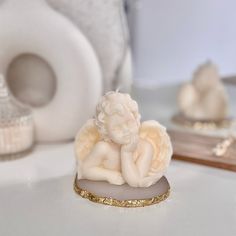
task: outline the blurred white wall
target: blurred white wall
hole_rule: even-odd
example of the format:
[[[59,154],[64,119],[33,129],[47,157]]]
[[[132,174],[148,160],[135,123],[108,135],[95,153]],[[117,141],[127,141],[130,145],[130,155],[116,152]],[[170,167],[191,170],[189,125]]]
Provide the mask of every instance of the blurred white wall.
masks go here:
[[[199,63],[201,63],[208,59],[212,60],[219,65],[222,76],[236,74],[236,0],[140,0],[139,4],[139,8],[135,10],[134,17],[135,24],[131,24],[135,27],[134,44],[136,70],[135,77],[136,81],[145,84],[158,84],[175,83],[190,78],[193,71]]]

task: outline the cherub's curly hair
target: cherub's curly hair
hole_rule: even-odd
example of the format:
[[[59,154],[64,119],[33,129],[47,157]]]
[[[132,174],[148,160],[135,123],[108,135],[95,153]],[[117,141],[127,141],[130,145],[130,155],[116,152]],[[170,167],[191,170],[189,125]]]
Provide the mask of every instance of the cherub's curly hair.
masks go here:
[[[138,108],[138,104],[131,98],[129,94],[125,94],[117,92],[112,91],[107,93],[101,98],[96,108],[95,123],[100,133],[104,139],[105,140],[109,140],[107,129],[105,124],[106,120],[106,117],[115,114],[123,115],[126,112],[124,108],[128,108],[133,115],[139,126],[140,124],[140,116]]]

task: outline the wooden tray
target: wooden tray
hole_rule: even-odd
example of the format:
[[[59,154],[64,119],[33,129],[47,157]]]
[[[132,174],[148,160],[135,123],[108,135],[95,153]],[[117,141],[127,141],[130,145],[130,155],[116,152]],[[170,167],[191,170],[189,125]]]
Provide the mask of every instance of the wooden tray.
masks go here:
[[[174,150],[174,154],[173,158],[176,159],[196,163],[214,167],[219,168],[230,170],[236,172],[236,142],[233,143],[223,157],[217,157],[213,154],[212,150],[219,142],[223,140],[222,138],[212,137],[196,134],[189,133],[178,131],[169,130],[168,132],[171,138]]]
[[[226,84],[232,85],[236,86],[236,76],[230,76],[232,77],[227,77],[223,78],[223,82]]]

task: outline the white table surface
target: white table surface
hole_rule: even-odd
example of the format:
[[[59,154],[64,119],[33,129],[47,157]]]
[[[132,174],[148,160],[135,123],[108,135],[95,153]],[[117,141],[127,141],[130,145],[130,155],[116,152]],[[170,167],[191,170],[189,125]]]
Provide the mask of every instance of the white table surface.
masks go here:
[[[99,235],[103,236],[110,235],[114,236],[129,235],[182,236],[199,235],[204,236],[216,235],[236,236],[236,173],[178,161],[172,161],[167,176],[171,186],[171,194],[168,200],[157,205],[138,209],[125,209],[99,205],[82,198],[73,192],[73,183],[75,172],[75,165],[73,147],[72,143],[56,145],[43,145],[37,146],[33,153],[24,158],[12,161],[0,161],[0,236],[50,236]]]

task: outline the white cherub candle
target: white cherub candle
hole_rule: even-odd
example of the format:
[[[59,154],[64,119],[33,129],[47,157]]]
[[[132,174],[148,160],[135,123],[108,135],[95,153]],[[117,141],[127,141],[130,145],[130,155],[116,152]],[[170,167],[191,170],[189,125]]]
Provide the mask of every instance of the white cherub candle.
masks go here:
[[[190,82],[184,84],[180,89],[178,96],[178,104],[181,112],[188,118],[196,120],[207,120],[211,121],[220,120],[227,118],[228,114],[228,98],[225,87],[222,84],[217,66],[210,62],[206,62],[197,69],[193,76],[193,80]]]
[[[86,124],[80,130],[76,138],[75,145],[75,149],[78,166],[78,179],[85,179],[95,181],[104,181],[113,185],[121,185],[126,184],[132,187],[148,187],[155,184],[164,174],[170,162],[172,154],[172,146],[168,135],[165,128],[156,121],[153,120],[140,123],[140,116],[137,103],[131,99],[130,95],[117,92],[107,92],[101,99],[97,106],[95,118],[88,120]]]

